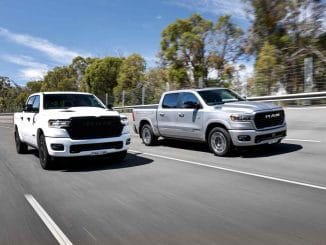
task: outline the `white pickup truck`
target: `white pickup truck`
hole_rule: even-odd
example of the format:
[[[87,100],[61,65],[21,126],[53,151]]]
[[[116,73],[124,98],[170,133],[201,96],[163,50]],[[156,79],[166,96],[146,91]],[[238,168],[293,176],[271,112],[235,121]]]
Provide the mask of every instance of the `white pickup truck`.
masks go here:
[[[14,129],[16,148],[18,153],[22,154],[27,152],[29,146],[38,149],[41,166],[45,169],[49,169],[54,163],[57,157],[73,157],[106,155],[110,156],[116,160],[122,160],[125,158],[130,140],[130,135],[127,117],[121,115],[117,112],[107,108],[96,96],[88,93],[66,92],[46,92],[42,93],[36,93],[29,96],[22,112],[14,114]]]
[[[180,90],[167,92],[162,95],[158,108],[150,109],[133,109],[134,129],[139,134],[145,145],[153,145],[160,136],[167,138],[171,138],[192,141],[197,141],[206,142],[214,154],[220,156],[224,156],[231,152],[233,146],[239,147],[244,146],[251,146],[263,144],[278,144],[286,135],[286,124],[284,110],[279,106],[270,103],[252,102],[246,100],[230,90],[222,88],[205,88],[207,89]]]

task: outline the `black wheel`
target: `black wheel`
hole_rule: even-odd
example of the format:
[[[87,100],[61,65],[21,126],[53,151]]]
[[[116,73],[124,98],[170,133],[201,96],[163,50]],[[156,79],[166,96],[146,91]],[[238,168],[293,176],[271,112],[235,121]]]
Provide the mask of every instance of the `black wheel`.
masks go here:
[[[126,150],[124,151],[113,153],[112,153],[110,157],[112,157],[110,158],[117,162],[122,162],[125,158],[127,154],[127,151]]]
[[[141,129],[141,136],[143,143],[147,146],[151,146],[156,144],[158,139],[158,137],[154,135],[153,131],[150,125],[148,124],[144,124]]]
[[[39,158],[41,166],[44,169],[51,169],[52,166],[54,161],[53,157],[51,157],[48,153],[47,147],[46,145],[45,136],[42,134],[40,134],[39,137],[38,145],[39,151]]]
[[[23,154],[27,153],[28,149],[28,148],[27,144],[21,141],[20,138],[19,133],[17,127],[15,127],[15,133],[14,131],[15,141],[16,149],[17,153],[22,154]]]
[[[210,132],[208,138],[208,144],[210,149],[215,155],[220,156],[225,156],[231,153],[233,147],[231,138],[228,132],[224,129],[219,127],[214,127]]]

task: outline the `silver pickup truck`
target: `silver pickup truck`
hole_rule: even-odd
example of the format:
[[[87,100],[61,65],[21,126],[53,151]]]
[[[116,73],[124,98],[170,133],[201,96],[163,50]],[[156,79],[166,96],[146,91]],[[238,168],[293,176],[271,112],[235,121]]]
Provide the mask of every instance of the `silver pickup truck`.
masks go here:
[[[246,100],[230,90],[222,88],[206,88],[208,89],[179,90],[164,93],[157,108],[149,109],[133,109],[134,131],[139,134],[144,144],[148,146],[156,143],[158,138],[161,137],[185,140],[206,142],[213,153],[218,156],[224,156],[230,153],[234,147],[249,146],[264,144],[278,144],[286,135],[286,124],[284,110],[279,106],[270,103],[252,102]]]

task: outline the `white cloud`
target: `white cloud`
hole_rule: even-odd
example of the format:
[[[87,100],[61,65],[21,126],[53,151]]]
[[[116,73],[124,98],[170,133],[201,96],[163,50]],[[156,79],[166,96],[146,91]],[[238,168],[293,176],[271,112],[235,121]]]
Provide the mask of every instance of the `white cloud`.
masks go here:
[[[31,36],[32,35],[24,34],[14,33],[4,28],[0,28],[0,37],[4,37],[11,41],[24,46],[37,50],[46,55],[53,60],[60,63],[65,64],[71,62],[72,59],[77,56],[88,56],[79,53],[75,51],[69,50],[68,48],[54,44],[49,41],[45,39],[40,38]]]
[[[20,77],[29,81],[34,80],[39,80],[43,79],[44,75],[46,74],[47,70],[44,70],[40,68],[24,68],[19,71],[19,77]]]
[[[229,1],[221,0],[173,0],[168,2],[186,8],[196,11],[211,13],[218,15],[226,14],[231,15],[237,18],[246,19],[247,17],[246,8],[246,4],[241,0],[233,0]]]
[[[1,58],[2,59],[5,61],[19,65],[27,67],[39,68],[48,69],[48,66],[45,64],[34,61],[34,60],[32,57],[23,55],[2,55]]]
[[[48,72],[49,68],[46,64],[40,63],[35,61],[32,57],[28,56],[21,55],[15,56],[17,55],[2,55],[0,58],[5,61],[8,62],[24,67],[24,68],[20,69],[18,73],[19,78],[23,79],[24,80],[38,80],[43,79],[44,75]]]

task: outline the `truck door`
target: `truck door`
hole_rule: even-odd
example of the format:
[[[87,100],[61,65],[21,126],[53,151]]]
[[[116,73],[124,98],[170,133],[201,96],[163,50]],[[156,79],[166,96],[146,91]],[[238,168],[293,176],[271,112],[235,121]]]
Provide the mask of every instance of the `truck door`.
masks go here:
[[[164,96],[164,97],[162,102],[158,109],[157,114],[157,120],[159,131],[162,136],[171,137],[175,137],[177,136],[176,123],[178,110],[177,105],[179,93],[169,93]]]
[[[28,124],[29,122],[29,133],[28,131],[29,137],[29,141],[31,145],[37,146],[37,127],[36,123],[38,119],[39,115],[40,103],[40,96],[38,95],[36,95],[34,100],[33,102],[31,116],[30,121],[27,121]]]
[[[188,92],[184,92],[179,95],[178,107],[177,120],[175,125],[177,132],[178,137],[184,139],[201,140],[202,136],[203,124],[203,114],[202,107],[198,99],[194,93]]]
[[[29,129],[31,117],[32,112],[32,108],[35,97],[36,96],[31,96],[25,105],[24,110],[20,119],[21,120],[21,124],[20,133],[22,137],[24,142],[29,143]]]

